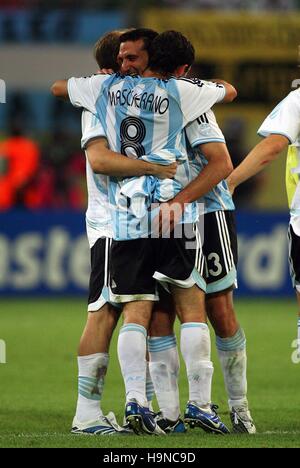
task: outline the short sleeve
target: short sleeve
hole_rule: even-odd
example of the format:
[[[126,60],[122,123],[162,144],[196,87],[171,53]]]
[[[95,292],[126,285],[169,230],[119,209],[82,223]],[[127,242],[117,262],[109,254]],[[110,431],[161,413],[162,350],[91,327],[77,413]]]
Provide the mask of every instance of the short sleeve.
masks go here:
[[[212,110],[210,110],[203,114],[195,120],[186,126],[186,134],[190,145],[194,148],[202,144],[212,142],[216,142],[225,143],[225,139],[223,134],[217,122],[214,114]]]
[[[264,121],[258,131],[259,135],[266,137],[272,134],[278,134],[287,137],[292,144],[299,137],[300,129],[300,90],[298,89],[293,91],[274,108]]]
[[[81,146],[84,150],[89,140],[97,138],[106,137],[104,130],[100,122],[99,118],[90,112],[85,109],[82,113],[82,131]]]
[[[101,75],[99,74],[88,77],[80,78],[75,78],[73,77],[68,80],[68,92],[70,101],[73,106],[78,107],[82,107],[86,109],[95,114],[96,112],[96,103],[102,92],[102,86],[105,81],[111,76],[109,75]]]
[[[201,115],[208,111],[214,104],[223,100],[226,94],[224,86],[216,83],[203,81],[198,79],[191,80],[187,79],[179,79],[177,81],[181,104],[181,108],[185,121],[185,125],[190,122],[191,122]]]

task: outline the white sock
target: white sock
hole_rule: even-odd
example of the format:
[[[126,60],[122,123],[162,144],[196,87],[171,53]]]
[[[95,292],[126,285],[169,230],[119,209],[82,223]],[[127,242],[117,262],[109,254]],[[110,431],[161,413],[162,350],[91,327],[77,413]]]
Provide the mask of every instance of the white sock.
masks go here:
[[[148,337],[148,348],[150,361],[149,365],[151,377],[153,382],[156,396],[160,411],[162,412],[163,417],[168,419],[171,421],[176,421],[180,415],[179,390],[178,386],[179,364],[179,359],[175,334],[170,336],[158,337]]]
[[[144,406],[147,406],[146,393],[146,367],[147,363],[146,358],[146,339],[147,333],[144,327],[134,323],[125,325],[120,329],[118,341],[118,355],[125,386],[126,394],[126,402],[130,399],[136,399],[138,403]]]
[[[189,386],[189,400],[194,402],[202,408],[209,410],[211,401],[211,387],[213,371],[213,365],[210,359],[210,353],[211,349],[210,342],[210,336],[208,326],[204,323],[189,322],[181,325],[181,351],[186,367]]]
[[[109,359],[108,353],[96,353],[85,356],[78,356],[78,398],[75,418],[81,422],[97,420],[103,415],[100,405],[104,384],[104,380],[107,370]]]
[[[153,408],[152,403],[155,392],[153,383],[150,372],[149,366],[149,362],[147,360],[146,375],[146,397],[148,406],[151,411],[153,410]]]
[[[246,344],[245,336],[243,330],[240,328],[233,337],[225,338],[216,337],[217,349],[223,373],[225,384],[229,399],[228,402],[230,409],[234,406],[238,407],[239,406],[248,407],[247,394],[247,380],[246,375],[247,367]]]

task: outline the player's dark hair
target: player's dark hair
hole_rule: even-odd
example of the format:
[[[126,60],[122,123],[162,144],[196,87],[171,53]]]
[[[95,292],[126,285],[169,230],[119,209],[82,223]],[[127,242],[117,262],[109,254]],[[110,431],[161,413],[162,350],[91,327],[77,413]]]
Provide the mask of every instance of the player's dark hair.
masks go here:
[[[119,66],[117,62],[117,58],[119,51],[119,47],[120,43],[119,39],[122,34],[124,34],[124,30],[116,30],[106,34],[97,41],[94,47],[94,56],[100,69],[104,68],[109,69],[113,69],[116,73],[119,69]]]
[[[176,31],[170,30],[171,31],[166,31],[160,34],[152,41],[149,52],[149,68],[153,71],[166,75],[171,75],[179,66],[187,64],[189,67],[193,64],[195,57],[195,51],[193,46],[189,40],[182,34]]]
[[[153,40],[158,36],[157,32],[151,29],[145,28],[137,28],[128,31],[122,34],[119,38],[120,43],[127,42],[125,41],[130,41],[134,42],[139,40],[142,39],[144,43],[144,48],[148,53],[149,55],[149,49]]]

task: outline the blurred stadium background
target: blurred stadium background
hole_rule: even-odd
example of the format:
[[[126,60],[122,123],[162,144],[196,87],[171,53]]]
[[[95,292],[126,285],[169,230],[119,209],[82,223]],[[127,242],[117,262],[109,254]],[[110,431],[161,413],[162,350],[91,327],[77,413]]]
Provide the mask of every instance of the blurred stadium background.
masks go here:
[[[18,316],[24,327],[20,329],[27,351],[41,328],[45,338],[44,326],[53,331],[60,321],[67,327],[72,320],[68,314],[63,318],[65,305],[51,299],[63,296],[78,296],[77,311],[82,310],[69,330],[72,338],[60,355],[76,376],[74,352],[84,321],[85,299],[89,274],[89,251],[85,235],[84,213],[86,202],[85,173],[85,159],[80,147],[80,112],[66,103],[53,99],[48,89],[55,79],[88,75],[97,70],[92,51],[93,45],[102,34],[113,29],[143,26],[159,30],[176,29],[186,34],[196,47],[197,59],[192,74],[204,78],[221,77],[235,85],[239,93],[237,101],[228,106],[216,106],[216,113],[225,137],[235,166],[259,140],[256,131],[266,115],[292,88],[292,83],[299,75],[300,0],[187,0],[183,2],[176,0],[94,0],[0,1],[0,79],[6,83],[6,103],[0,103],[0,335],[7,343],[8,362],[23,356],[22,341],[14,331]],[[264,172],[242,186],[235,196],[239,237],[239,284],[238,297],[293,297],[288,270],[286,236],[288,214],[285,190],[285,160],[283,156]],[[268,311],[265,317],[271,327],[274,303],[249,306],[242,302],[247,311],[244,317],[254,341],[257,335],[253,316]],[[296,316],[289,314],[289,330],[285,330],[285,358],[276,346],[276,337],[267,351],[271,361],[272,349],[276,350],[283,369],[291,351],[290,343],[296,333]],[[76,393],[75,380],[68,381],[69,403],[66,415],[55,400],[56,411],[71,419]],[[50,314],[45,315],[45,324],[39,316],[38,326],[31,328],[33,310],[41,314],[47,300],[56,320],[52,324]],[[1,366],[7,379],[18,389],[18,376],[22,371],[20,366]],[[16,393],[11,392],[14,402],[8,421],[15,412],[25,411]],[[262,365],[257,371],[256,383],[269,389]],[[277,324],[277,338],[286,324],[282,314]],[[57,345],[55,339],[48,337],[49,357]],[[274,385],[276,389],[281,381],[273,364]],[[44,300],[31,308],[33,298],[42,296]],[[266,404],[266,394],[260,402],[256,396],[257,409]],[[21,320],[21,310],[28,311],[28,322]],[[274,408],[274,420],[277,406],[284,405],[280,395]],[[26,384],[29,388],[34,379],[32,371]],[[264,353],[263,335],[258,353]],[[38,357],[39,351],[37,346],[30,359]],[[291,301],[286,301],[286,308],[293,309]],[[49,407],[56,397],[51,393]],[[39,427],[37,413],[34,429]],[[286,377],[286,385],[295,388]],[[28,408],[32,405],[28,392]],[[281,311],[285,308],[284,302],[280,302]],[[73,302],[67,302],[69,311]],[[264,323],[260,316],[259,327]]]
[[[92,51],[93,45],[102,34],[112,29],[139,26],[151,27],[160,31],[171,28],[180,30],[188,36],[195,46],[197,54],[193,75],[207,78],[220,77],[233,83],[239,91],[238,99],[232,106],[216,106],[216,113],[227,140],[235,166],[258,141],[256,130],[269,111],[291,90],[292,82],[299,77],[298,58],[298,46],[300,27],[300,1],[293,0],[261,1],[233,0],[191,0],[183,2],[176,0],[128,0],[125,8],[121,0],[73,1],[1,0],[0,5],[0,78],[6,82],[6,104],[0,104],[0,250],[1,254],[0,275],[0,295],[49,294],[80,294],[85,293],[89,271],[89,261],[84,233],[84,211],[86,203],[85,174],[85,160],[80,149],[80,112],[69,105],[52,97],[48,89],[55,79],[73,76],[83,76],[93,73],[96,69]],[[235,196],[240,234],[239,295],[292,295],[288,274],[286,248],[286,233],[287,209],[284,183],[285,156],[263,173],[241,186]]]

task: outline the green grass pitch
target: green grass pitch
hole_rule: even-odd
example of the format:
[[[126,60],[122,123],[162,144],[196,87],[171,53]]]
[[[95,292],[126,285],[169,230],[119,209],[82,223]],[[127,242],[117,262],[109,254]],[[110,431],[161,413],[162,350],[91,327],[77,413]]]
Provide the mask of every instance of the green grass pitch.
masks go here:
[[[236,308],[240,322],[247,334],[249,401],[258,432],[255,436],[234,435],[222,436],[209,435],[198,429],[190,430],[184,435],[160,437],[135,436],[109,437],[71,435],[69,431],[76,402],[76,385],[77,372],[76,351],[79,338],[85,322],[85,300],[52,299],[46,300],[2,300],[0,302],[0,339],[6,342],[7,363],[0,366],[0,447],[90,447],[121,448],[140,447],[148,448],[257,447],[300,447],[300,420],[299,416],[300,402],[300,364],[293,364],[291,358],[293,350],[292,343],[296,336],[296,301],[280,300],[236,300]],[[116,332],[111,348],[111,360],[102,403],[104,411],[113,410],[120,422],[123,416],[124,400],[124,390],[116,354]],[[230,425],[227,401],[219,365],[213,345],[213,357],[215,365],[213,388],[213,401],[219,404],[223,420]],[[182,363],[180,381],[182,412],[188,396],[184,365]]]

